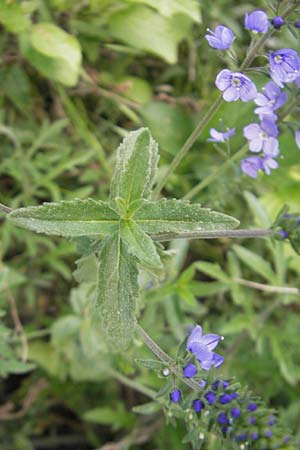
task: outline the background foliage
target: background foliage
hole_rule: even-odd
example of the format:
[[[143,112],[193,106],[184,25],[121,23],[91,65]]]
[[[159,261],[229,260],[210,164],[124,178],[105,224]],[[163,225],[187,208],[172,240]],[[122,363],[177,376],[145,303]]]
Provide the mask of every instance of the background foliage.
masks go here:
[[[163,177],[166,167],[193,129],[199,117],[218,95],[214,85],[215,76],[225,64],[203,38],[205,29],[219,23],[230,26],[239,38],[238,55],[244,55],[250,39],[241,26],[244,13],[256,7],[268,8],[265,2],[255,2],[176,0],[92,0],[88,1],[54,0],[5,1],[0,0],[0,133],[1,153],[0,182],[1,202],[14,208],[46,202],[88,197],[106,200],[117,146],[127,131],[147,125],[160,147],[159,177]],[[117,441],[116,448],[175,449],[189,447],[180,443],[185,430],[167,425],[160,414],[144,416],[134,415],[131,408],[144,402],[147,398],[124,382],[123,376],[159,391],[162,382],[156,374],[137,366],[134,359],[150,356],[137,338],[125,356],[115,356],[105,351],[100,333],[93,323],[89,310],[95,284],[95,259],[89,255],[74,263],[88,246],[84,239],[75,241],[38,235],[22,230],[3,220],[1,224],[0,315],[0,374],[3,379],[1,387],[0,434],[3,450],[103,448],[106,442]],[[171,355],[189,327],[198,321],[208,330],[225,335],[223,376],[234,376],[279,410],[300,443],[300,357],[298,349],[299,295],[254,289],[251,282],[277,286],[289,285],[299,289],[300,257],[279,241],[218,239],[213,241],[173,242],[169,247],[177,253],[168,263],[164,279],[153,284],[145,271],[140,278],[143,295],[138,306],[141,322]],[[240,219],[242,226],[269,227],[284,202],[297,211],[299,203],[299,153],[288,129],[284,129],[280,139],[283,156],[279,170],[254,182],[242,176],[238,165],[233,165],[200,193],[194,200]],[[232,139],[232,147],[224,151],[207,143],[208,128],[166,184],[164,195],[181,199],[193,186],[226,161],[241,143],[239,136]],[[223,105],[208,127],[216,126],[222,117],[226,126],[241,129],[251,118],[252,106],[238,104]],[[271,39],[274,46],[295,47],[300,44],[286,29]],[[255,74],[256,83],[263,84],[263,76]]]

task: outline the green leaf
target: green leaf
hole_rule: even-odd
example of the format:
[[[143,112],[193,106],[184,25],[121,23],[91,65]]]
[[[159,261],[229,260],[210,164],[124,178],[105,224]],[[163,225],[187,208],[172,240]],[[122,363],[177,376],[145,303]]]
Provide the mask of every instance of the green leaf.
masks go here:
[[[108,24],[111,35],[116,39],[126,43],[134,48],[150,52],[159,56],[172,65],[177,62],[177,46],[182,39],[188,36],[192,22],[190,18],[183,14],[177,14],[170,17],[164,17],[148,7],[143,5],[133,5],[120,10],[110,16]]]
[[[146,415],[151,415],[156,413],[163,408],[162,407],[158,402],[156,402],[152,401],[154,402],[149,402],[142,405],[135,406],[132,410],[134,413]]]
[[[19,2],[9,2],[6,0],[0,0],[0,21],[7,29],[9,31],[13,33],[20,33],[25,31],[30,28],[31,23],[29,18],[25,15],[25,11],[23,9],[23,5]]]
[[[33,66],[48,78],[58,81],[67,86],[75,86],[79,77],[81,66],[81,49],[78,40],[73,36],[67,33],[62,29],[51,23],[40,23],[33,25],[29,34],[23,34],[20,38],[21,50],[23,54]]]
[[[230,280],[226,273],[222,270],[219,264],[204,261],[201,261],[194,263],[195,267],[200,271],[204,273],[212,278],[214,278],[224,283],[230,283]]]
[[[155,245],[150,237],[132,220],[128,220],[126,221],[122,221],[120,229],[122,239],[126,242],[128,249],[130,253],[138,258],[140,262],[147,267],[152,268],[157,268],[162,267],[159,255],[157,252]]]
[[[177,233],[197,231],[211,231],[229,229],[235,228],[239,225],[239,221],[229,216],[203,208],[198,204],[191,204],[188,202],[173,199],[171,200],[163,199],[157,202],[145,201],[144,205],[139,208],[135,213],[133,217],[136,223],[148,234],[173,233]]]
[[[6,217],[16,225],[25,228],[41,233],[63,236],[68,236],[103,235],[116,231],[119,218],[117,214],[107,203],[90,199],[83,200],[79,199],[75,199],[71,201],[62,201],[58,203],[44,203],[42,206],[22,208],[15,210]]]
[[[186,15],[198,23],[200,22],[200,17],[199,2],[196,0],[127,0],[128,2],[137,3],[144,3],[157,10],[164,16],[169,17],[175,14],[181,13]]]
[[[156,360],[148,359],[136,359],[135,362],[140,366],[148,369],[159,370],[163,369],[165,366],[165,364],[160,361]]]
[[[134,416],[127,411],[122,404],[117,404],[114,408],[104,407],[102,408],[98,407],[85,412],[83,416],[84,420],[89,421],[87,422],[97,423],[105,425],[111,425],[113,429],[117,430],[124,427],[131,427],[134,422]]]
[[[236,254],[248,267],[271,283],[276,283],[276,276],[272,269],[271,265],[264,259],[262,257],[247,249],[238,245],[233,245],[233,249]]]
[[[158,160],[158,146],[151,136],[149,130],[144,127],[139,130],[129,133],[117,150],[116,167],[111,186],[110,198],[113,199],[120,197],[124,199],[127,206],[133,201],[142,197],[147,197],[151,190],[154,178]]]
[[[138,273],[136,261],[126,250],[125,245],[122,241],[119,234],[104,239],[99,258],[98,287],[96,298],[96,304],[104,333],[108,344],[112,349],[120,351],[126,349],[129,345],[133,337],[135,326],[135,319],[136,299],[138,295]]]

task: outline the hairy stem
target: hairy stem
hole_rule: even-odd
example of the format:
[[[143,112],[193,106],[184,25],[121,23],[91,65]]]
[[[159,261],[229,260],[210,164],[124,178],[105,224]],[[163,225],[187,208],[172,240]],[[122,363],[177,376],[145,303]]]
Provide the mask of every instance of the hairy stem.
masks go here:
[[[1,203],[0,204],[0,210],[5,213],[7,214],[11,212],[12,210],[12,209],[8,207]]]
[[[230,238],[257,238],[268,237],[273,234],[273,229],[241,229],[239,230],[227,230],[205,231],[186,232],[180,233],[170,233],[151,235],[151,238],[155,241],[167,241],[175,239],[203,239]]]
[[[177,366],[176,361],[163,351],[156,342],[153,341],[153,340],[140,325],[136,324],[136,329],[145,344],[161,361],[165,363],[172,373],[178,377],[184,383],[192,389],[197,392],[201,389],[198,383],[191,379],[188,379],[183,376],[182,369]]]
[[[200,135],[204,128],[215,114],[223,102],[222,93],[211,106],[192,133],[183,145],[169,166],[164,176],[160,179],[155,188],[152,195],[152,199],[157,199],[160,193],[169,177],[176,169],[182,160],[191,148]],[[271,27],[268,31],[260,37],[250,50],[239,68],[240,72],[248,68],[256,57],[259,51],[263,46],[268,38],[273,34],[275,28]],[[283,17],[288,17],[296,8],[300,2],[296,1],[288,6],[282,14]]]

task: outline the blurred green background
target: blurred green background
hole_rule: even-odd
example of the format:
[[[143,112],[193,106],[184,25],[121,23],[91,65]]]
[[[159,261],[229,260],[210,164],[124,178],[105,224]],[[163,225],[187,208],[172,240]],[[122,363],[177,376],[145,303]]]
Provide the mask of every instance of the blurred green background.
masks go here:
[[[243,26],[243,14],[261,6],[271,15],[267,2],[172,0],[30,0],[26,1],[0,0],[0,201],[12,208],[74,198],[106,199],[114,161],[114,152],[126,132],[147,125],[160,147],[160,178],[204,112],[219,94],[213,83],[217,74],[223,67],[231,67],[232,61],[210,48],[204,38],[205,30],[221,23],[231,27],[236,35],[235,50],[241,61],[251,40]],[[85,243],[33,234],[7,223],[1,212],[0,321],[0,450],[52,450],[185,449],[190,447],[180,443],[185,431],[179,424],[176,429],[168,426],[160,412],[146,416],[135,415],[131,408],[146,401],[146,397],[128,385],[131,379],[158,390],[162,382],[156,375],[135,365],[135,359],[149,354],[137,339],[126,355],[110,355],[103,346],[101,335],[89,314],[94,285],[92,257],[90,276],[78,287],[82,274],[79,270],[75,281],[72,274]],[[296,435],[300,446],[300,405],[299,294],[257,290],[251,283],[299,288],[300,258],[285,243],[266,240],[238,240],[220,239],[214,241],[174,242],[170,246],[177,254],[168,263],[163,281],[154,285],[147,274],[141,274],[142,295],[139,306],[141,323],[166,351],[174,354],[189,325],[201,323],[207,331],[223,334],[224,376],[234,376],[281,412],[284,421]],[[238,163],[233,164],[192,200],[239,218],[243,227],[268,227],[285,202],[295,211],[299,210],[300,155],[288,126],[283,126],[280,139],[282,154],[279,171],[253,181],[242,174]],[[182,198],[194,186],[225,163],[243,144],[242,127],[253,120],[253,104],[224,104],[165,186],[164,196]],[[238,129],[230,147],[220,148],[206,142],[210,126],[220,128],[220,119],[225,126]],[[299,47],[299,35],[293,36],[287,27],[269,39],[270,48]],[[264,75],[250,72],[260,87],[267,81]]]

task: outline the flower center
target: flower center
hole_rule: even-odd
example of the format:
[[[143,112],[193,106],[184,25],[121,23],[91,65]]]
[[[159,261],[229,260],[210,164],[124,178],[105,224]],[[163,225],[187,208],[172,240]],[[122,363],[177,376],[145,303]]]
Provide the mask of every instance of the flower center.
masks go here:
[[[263,140],[266,140],[268,137],[267,133],[266,133],[263,131],[259,133],[259,137]]]
[[[235,86],[233,87],[240,88],[241,82],[241,80],[239,78],[235,77],[232,78],[232,84]]]
[[[282,62],[282,56],[280,55],[276,55],[274,58],[274,62],[278,64]]]

